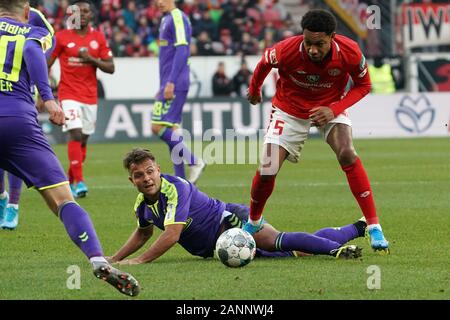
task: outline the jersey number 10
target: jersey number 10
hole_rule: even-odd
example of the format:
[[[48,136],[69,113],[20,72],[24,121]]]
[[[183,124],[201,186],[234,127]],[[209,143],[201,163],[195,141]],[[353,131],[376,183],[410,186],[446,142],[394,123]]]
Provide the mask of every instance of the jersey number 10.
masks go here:
[[[21,67],[22,65],[23,51],[25,43],[25,37],[22,35],[10,36],[2,35],[0,38],[0,79],[1,79],[13,82],[17,82],[19,79]]]

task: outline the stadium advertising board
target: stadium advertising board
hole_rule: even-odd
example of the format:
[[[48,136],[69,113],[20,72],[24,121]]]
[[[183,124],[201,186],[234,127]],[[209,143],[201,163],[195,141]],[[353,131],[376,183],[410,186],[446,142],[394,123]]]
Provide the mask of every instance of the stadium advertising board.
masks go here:
[[[401,22],[403,29],[403,42],[406,49],[418,47],[438,45],[446,45],[450,44],[450,4],[404,4],[401,11],[402,17]]]
[[[450,99],[450,93],[436,93],[418,94],[401,93],[392,95],[370,95],[348,110],[353,124],[354,138],[380,138],[450,136],[450,109],[447,104]],[[245,99],[216,99],[190,99],[185,106],[183,116],[183,127],[192,139],[207,141],[238,138],[262,139],[270,117],[271,107],[270,101],[266,101],[260,106],[250,106]],[[106,142],[156,140],[151,131],[151,119],[152,101],[146,100],[101,100],[99,109],[96,132],[89,140],[93,142]],[[40,115],[40,121],[52,144],[65,142],[65,137],[58,128],[49,124],[46,115]],[[317,130],[313,127],[311,134],[317,134]]]
[[[444,93],[422,94],[370,95],[349,110],[353,125],[355,138],[449,136],[450,109],[448,105],[450,94]],[[268,100],[260,107],[250,106],[245,100],[233,99],[194,99],[187,103],[184,110],[183,128],[190,132],[193,138],[198,139],[205,138],[205,134],[226,137],[226,129],[231,129],[237,137],[253,137],[259,134],[260,129],[266,128],[270,115],[271,104]],[[153,138],[150,127],[150,113],[153,104],[149,101],[103,101],[100,108],[96,134],[91,138],[96,141],[123,141],[149,139]]]

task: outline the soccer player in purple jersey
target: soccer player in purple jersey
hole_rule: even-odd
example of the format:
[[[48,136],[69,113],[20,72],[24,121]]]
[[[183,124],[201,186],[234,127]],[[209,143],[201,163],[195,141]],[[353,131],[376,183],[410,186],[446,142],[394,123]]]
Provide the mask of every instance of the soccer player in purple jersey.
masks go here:
[[[168,145],[174,167],[175,175],[180,177],[185,178],[185,172],[184,161],[190,166],[188,181],[196,183],[200,176],[206,165],[201,158],[196,158],[189,150],[183,141],[183,137],[177,133],[177,129],[181,123],[182,119],[182,109],[187,97],[190,81],[190,69],[188,63],[188,59],[190,54],[191,28],[190,22],[187,16],[175,6],[174,0],[158,0],[157,3],[159,8],[164,14],[162,18],[159,30],[159,45],[160,43],[159,64],[160,88],[153,106],[152,115],[152,132],[156,135]]]
[[[19,203],[22,187],[22,180],[18,177],[8,172],[9,188],[9,193],[6,191],[4,181],[4,170],[0,168],[0,228],[11,230],[17,229],[19,218]],[[47,58],[49,57],[52,51],[55,39],[54,38],[54,31],[51,25],[40,11],[30,7],[29,24],[47,29],[49,33],[47,43],[52,46],[45,53]],[[32,90],[34,91],[34,86],[32,86]]]
[[[68,182],[61,165],[45,137],[43,132],[37,121],[37,112],[30,89],[32,83],[36,85],[42,98],[44,106],[49,114],[49,120],[56,125],[63,125],[65,121],[64,113],[54,99],[49,85],[46,59],[44,54],[48,47],[48,30],[27,24],[30,8],[27,0],[0,0],[0,56],[4,57],[0,62],[0,168],[12,173],[22,179],[28,187],[33,187],[39,191],[53,213],[59,217],[64,225],[69,236],[87,257],[92,264],[95,276],[108,282],[122,293],[131,296],[138,295],[139,285],[132,276],[113,267],[106,261],[93,225],[87,212],[74,201]]]
[[[126,155],[123,161],[123,165],[128,171],[130,180],[139,192],[134,208],[138,226],[124,245],[113,256],[106,258],[111,262],[117,262],[121,264],[138,264],[152,262],[170,249],[177,242],[192,255],[200,256],[205,258],[213,256],[216,241],[222,232],[229,228],[240,227],[248,220],[249,208],[243,205],[223,202],[219,200],[211,198],[199,190],[191,183],[179,177],[162,174],[153,154],[148,150],[136,148]],[[361,256],[361,248],[354,245],[346,245],[347,242],[355,238],[364,236],[366,224],[363,220],[358,222],[338,228],[328,228],[322,229],[312,234],[301,232],[280,232],[267,223],[261,231],[253,235],[257,246],[257,255],[267,257],[285,257],[300,254],[316,254],[329,255],[341,258],[356,258]],[[138,250],[152,237],[154,225],[163,231],[156,241],[146,251],[136,258],[123,260]]]

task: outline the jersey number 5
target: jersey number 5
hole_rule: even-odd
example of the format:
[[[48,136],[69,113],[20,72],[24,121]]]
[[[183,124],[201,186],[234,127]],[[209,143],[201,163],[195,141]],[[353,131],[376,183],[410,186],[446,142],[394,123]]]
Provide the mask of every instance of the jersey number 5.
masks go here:
[[[273,133],[278,135],[282,135],[282,134],[284,127],[285,122],[281,120],[276,120],[275,124],[274,125],[274,129]]]
[[[0,38],[0,79],[2,79],[13,82],[17,82],[19,79],[21,67],[22,66],[23,50],[25,42],[25,37],[22,35],[10,36],[2,35]]]

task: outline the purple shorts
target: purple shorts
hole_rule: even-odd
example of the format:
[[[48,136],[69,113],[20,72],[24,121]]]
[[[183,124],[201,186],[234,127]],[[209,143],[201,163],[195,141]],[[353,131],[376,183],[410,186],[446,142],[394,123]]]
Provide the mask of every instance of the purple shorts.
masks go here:
[[[152,123],[166,125],[171,126],[176,125],[181,123],[182,119],[182,114],[183,106],[185,102],[187,97],[188,91],[175,91],[175,98],[171,101],[165,101],[162,96],[164,94],[160,93],[159,98],[153,105],[152,114]]]
[[[36,119],[24,117],[0,117],[0,168],[12,173],[22,179],[28,187],[34,187],[41,190],[68,183],[68,180],[60,163],[48,142],[43,132]]]

